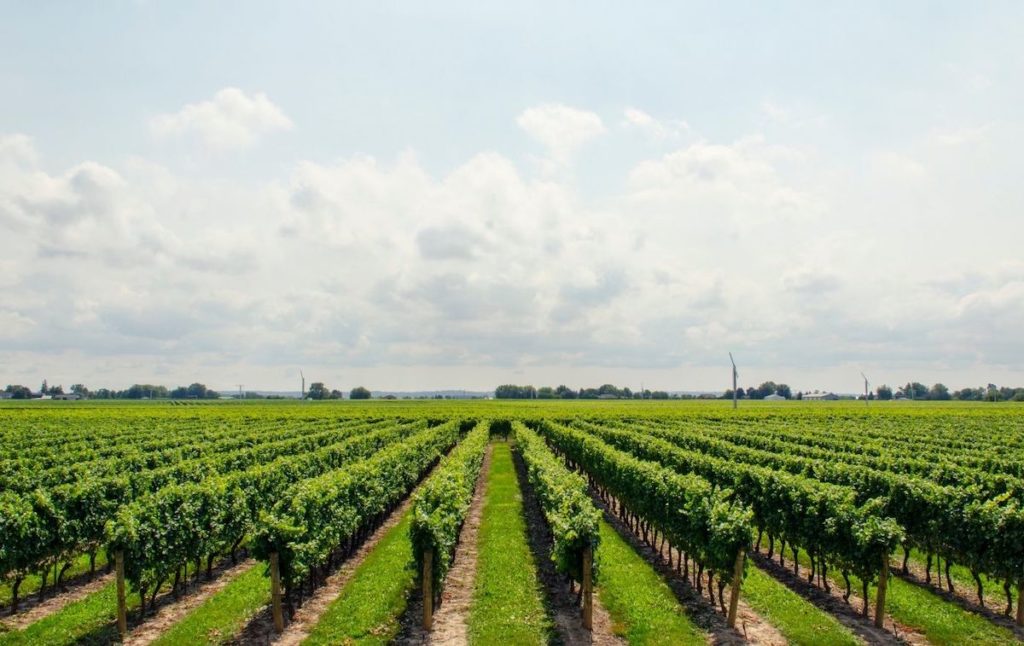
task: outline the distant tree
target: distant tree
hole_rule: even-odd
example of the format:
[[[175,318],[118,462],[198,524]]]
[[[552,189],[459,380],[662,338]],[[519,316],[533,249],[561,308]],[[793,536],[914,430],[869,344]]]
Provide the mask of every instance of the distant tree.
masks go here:
[[[662,391],[654,391],[650,394],[652,399],[661,400],[665,400],[669,399],[669,395],[666,391]]]
[[[89,390],[85,385],[78,383],[80,384],[73,384],[70,389],[71,393],[75,394],[83,398],[89,398],[92,394]]]
[[[576,391],[567,387],[563,384],[558,386],[555,390],[556,396],[562,399],[576,399],[578,395]]]
[[[495,391],[495,397],[499,399],[531,399],[536,397],[536,391],[533,386],[522,386],[507,384],[498,387]]]
[[[344,395],[341,391],[336,389],[331,389],[329,396],[330,399],[343,399]]]
[[[58,385],[50,388],[48,393],[51,395],[63,395],[64,393],[62,385]]]
[[[602,384],[597,390],[597,396],[607,395],[611,395],[616,397],[620,397],[620,390],[615,386],[611,384]]]
[[[316,382],[311,384],[307,392],[307,398],[314,400],[321,400],[329,398],[329,391],[322,382]]]
[[[362,386],[359,386],[354,388],[350,391],[349,398],[353,400],[371,399],[371,392],[366,388]]]
[[[49,394],[49,388],[48,383],[46,379],[44,379],[40,387],[40,394],[44,396]]]
[[[134,384],[124,391],[117,393],[118,398],[126,399],[165,398],[169,396],[167,387],[148,384]]]
[[[887,385],[882,384],[876,388],[877,399],[884,401],[892,400],[893,396],[892,388]]]
[[[32,393],[30,388],[22,385],[7,385],[4,392],[10,393],[13,399],[32,399]]]
[[[538,389],[537,392],[537,399],[555,399],[555,392],[553,388],[546,386]]]
[[[928,399],[942,401],[952,399],[948,388],[943,383],[935,383],[928,393]]]
[[[804,395],[805,394],[801,391],[798,391],[795,397],[796,400],[802,400]]]
[[[916,400],[927,399],[929,391],[927,387],[918,382],[913,382],[911,383],[907,383],[902,389],[902,391],[907,398],[915,399]]]
[[[633,395],[632,390],[628,387],[626,387],[621,390],[621,397],[625,399],[632,399]]]
[[[981,401],[984,397],[985,391],[979,388],[977,389],[968,387],[952,393],[952,398],[957,400],[966,401]]]
[[[792,392],[790,387],[786,384],[779,384],[776,389],[775,394],[790,399],[792,398]]]

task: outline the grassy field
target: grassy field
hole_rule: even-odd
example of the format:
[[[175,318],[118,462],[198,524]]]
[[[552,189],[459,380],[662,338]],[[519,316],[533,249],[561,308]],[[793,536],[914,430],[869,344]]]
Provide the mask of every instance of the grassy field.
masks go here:
[[[741,596],[750,607],[777,629],[793,646],[854,646],[862,642],[828,613],[818,608],[754,566],[749,568],[742,586]]]
[[[537,577],[535,564],[527,542],[521,495],[509,446],[505,441],[495,444],[487,482],[478,543],[477,579],[468,623],[470,642],[474,644],[546,644],[551,636],[552,627],[543,605],[541,587]]]
[[[921,633],[931,642],[937,644],[967,644],[1006,645],[1019,643],[1010,630],[996,625],[982,617],[945,600],[931,592],[893,576],[890,580],[886,600],[886,612],[899,623]],[[829,569],[829,577],[836,587],[845,588],[841,574],[834,569]],[[854,595],[861,596],[861,580],[851,574],[850,578]],[[873,617],[876,586],[870,585],[869,590],[871,616]],[[809,560],[805,552],[801,550],[799,554],[800,567],[809,567]],[[787,548],[787,556],[792,555]]]
[[[59,646],[74,644],[109,644],[116,636],[116,583],[112,581],[98,591],[82,599],[68,605],[59,611],[30,625],[23,630],[0,634],[0,646],[34,646],[38,645]],[[138,603],[137,595],[126,598],[129,608],[137,607]]]
[[[692,622],[670,588],[647,562],[643,560],[607,522],[601,521],[601,543],[599,551],[600,580],[596,593],[612,619],[614,632],[628,640],[629,644],[702,645],[706,643],[708,635]]]
[[[42,579],[37,573],[26,576],[19,589],[19,604],[39,590]],[[73,559],[72,565],[66,572],[64,576],[65,581],[75,577],[84,575],[89,572],[89,560],[88,555],[82,554]],[[0,584],[0,606],[10,605],[12,599],[12,589],[10,583],[4,582]],[[107,562],[105,551],[101,550],[97,553],[95,564],[96,576],[101,575]],[[54,583],[52,571],[47,580],[47,596],[51,595]]]
[[[270,586],[264,564],[258,563],[232,581],[209,599],[184,617],[154,643],[163,646],[174,646],[180,644],[219,644],[226,643],[239,633],[249,619],[270,602]]]
[[[411,512],[406,512],[401,521],[387,532],[359,566],[338,597],[329,607],[304,643],[311,645],[350,644],[388,644],[399,631],[399,620],[406,607],[408,597],[414,585],[415,577],[409,531]]]

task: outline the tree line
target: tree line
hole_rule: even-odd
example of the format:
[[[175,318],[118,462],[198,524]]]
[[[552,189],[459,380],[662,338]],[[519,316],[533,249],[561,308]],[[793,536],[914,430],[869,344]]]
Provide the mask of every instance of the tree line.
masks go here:
[[[318,400],[345,399],[344,393],[336,389],[330,389],[321,382],[314,382],[305,395],[305,399]],[[372,395],[368,388],[359,386],[352,389],[349,393],[348,398],[354,400],[371,399]]]
[[[876,399],[881,400],[904,399],[942,401],[956,400],[961,401],[1024,401],[1024,387],[999,387],[990,383],[986,387],[968,388],[952,391],[945,385],[941,383],[936,383],[930,388],[918,382],[908,382],[907,384],[893,388],[887,385],[881,385],[871,395]]]
[[[605,384],[596,388],[581,388],[577,390],[561,385],[553,388],[548,386],[537,388],[531,385],[520,385],[506,384],[496,387],[495,392],[495,399],[647,399],[661,399],[680,398],[679,394],[671,396],[667,391],[652,391],[648,389],[633,391],[629,387],[619,388],[611,384]]]

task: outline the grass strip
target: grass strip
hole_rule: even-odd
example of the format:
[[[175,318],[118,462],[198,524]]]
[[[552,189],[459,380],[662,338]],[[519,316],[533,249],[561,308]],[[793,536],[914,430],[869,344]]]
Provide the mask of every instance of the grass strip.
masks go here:
[[[508,442],[497,442],[494,447],[487,483],[478,538],[478,561],[473,599],[468,620],[470,644],[546,644],[552,635],[552,624],[545,611],[541,588],[532,554],[528,546],[522,499]]]
[[[929,642],[937,644],[972,644],[1001,645],[1019,644],[1010,630],[994,624],[983,617],[968,611],[916,585],[891,575],[886,597],[886,611],[896,622],[923,634]],[[834,568],[829,568],[829,577],[833,585],[846,589],[841,574]],[[869,586],[870,613],[873,619],[875,611],[876,585]],[[861,596],[862,590],[860,578],[850,575],[853,594]],[[809,567],[809,560],[805,551],[799,550],[799,559],[801,568]],[[792,568],[792,553],[787,546],[787,566]]]
[[[107,644],[116,639],[116,582],[112,582],[84,598],[67,605],[59,611],[29,625],[23,630],[0,634],[0,646],[45,644],[49,646],[58,646],[68,644]],[[133,595],[126,599],[130,609],[138,606],[137,596]]]
[[[33,594],[38,592],[42,579],[36,572],[25,577],[19,588],[19,604],[23,604]],[[81,554],[72,560],[72,566],[65,572],[64,581],[89,573],[89,558],[87,554]],[[0,606],[9,606],[13,597],[13,592],[10,583],[4,581],[0,586]],[[106,565],[106,554],[103,549],[97,553],[95,566],[96,576],[101,576]],[[48,578],[46,595],[52,595],[53,585],[53,572],[51,571]]]
[[[409,534],[412,512],[407,510],[399,523],[387,531],[354,572],[339,596],[327,609],[303,644],[314,645],[345,644],[386,644],[392,641],[400,629],[399,621],[406,608],[408,596],[415,583],[411,540]]]
[[[1005,592],[1002,586],[1002,581],[994,580],[983,573],[979,575],[982,581],[986,607],[996,612],[1000,612],[1005,608],[1006,600]],[[956,584],[966,589],[965,599],[970,602],[977,603],[976,584],[968,567],[955,563],[950,568],[950,575]],[[918,565],[923,571],[927,561],[927,555],[914,548],[911,553],[910,563]],[[892,564],[893,572],[898,572],[902,564],[902,554],[896,554]],[[1011,593],[1012,605],[1015,612],[1017,600],[1016,586],[1011,586]],[[933,561],[932,568],[932,585],[936,585],[937,577],[937,567]],[[945,577],[945,559],[942,563],[943,580],[941,586],[943,590],[947,589]]]
[[[763,618],[785,636],[789,643],[795,646],[855,646],[861,643],[858,638],[830,614],[820,609],[756,567],[749,567],[742,587],[741,598]]]
[[[597,592],[600,600],[608,611],[613,623],[613,631],[631,644],[672,644],[701,646],[707,643],[707,635],[692,622],[670,588],[647,562],[641,558],[609,524],[602,519],[600,523],[601,546],[598,552],[600,580]]]
[[[270,602],[270,585],[264,563],[257,563],[186,615],[154,643],[158,645],[199,644],[220,644],[231,640],[245,626],[249,619]]]

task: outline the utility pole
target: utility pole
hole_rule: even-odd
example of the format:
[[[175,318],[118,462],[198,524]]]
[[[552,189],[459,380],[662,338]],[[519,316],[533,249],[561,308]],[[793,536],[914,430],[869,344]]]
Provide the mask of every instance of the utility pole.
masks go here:
[[[243,392],[244,385],[242,384],[238,384],[239,394],[239,400],[240,400],[244,399]]]
[[[865,395],[864,395],[866,406],[869,406],[869,384],[868,379],[862,371],[860,374],[864,380],[864,389]]]
[[[300,370],[301,384],[300,399],[303,400],[305,399],[305,382],[304,375],[301,369]]]
[[[737,385],[738,377],[738,373],[735,362],[730,351],[729,354],[730,360],[732,364],[732,373],[733,395],[733,408],[736,409],[738,405]]]

